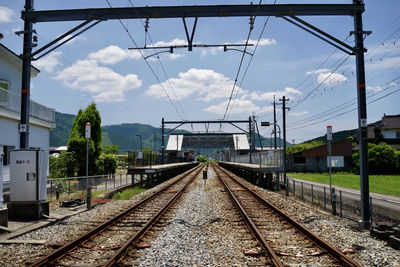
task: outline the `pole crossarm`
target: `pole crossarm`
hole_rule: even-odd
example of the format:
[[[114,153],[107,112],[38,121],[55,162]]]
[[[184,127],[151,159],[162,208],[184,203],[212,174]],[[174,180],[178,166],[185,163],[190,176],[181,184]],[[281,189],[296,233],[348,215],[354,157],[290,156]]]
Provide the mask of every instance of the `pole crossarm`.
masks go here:
[[[179,18],[214,17],[273,16],[277,17],[288,16],[306,16],[341,15],[347,15],[351,16],[357,13],[364,11],[364,5],[346,4],[278,4],[274,5],[270,4],[262,5],[210,5],[188,6],[157,6],[114,8],[103,8],[81,9],[34,11],[23,11],[21,16],[23,20],[30,20],[35,23],[40,22],[69,21],[92,20],[138,19],[144,19],[151,18],[155,19],[168,18]]]
[[[88,30],[96,25],[102,21],[100,20],[96,21],[90,25],[73,35],[69,37],[69,35],[74,32],[92,22],[91,20],[87,20],[65,33],[55,39],[34,52],[31,56],[33,60],[37,60],[45,56],[59,47],[66,43],[70,41],[79,35]],[[34,58],[36,55],[46,50],[48,47],[49,49],[38,57]],[[67,39],[59,43],[58,42],[62,40],[67,37],[68,37]],[[57,45],[51,48],[50,47],[54,45],[56,44]]]
[[[184,124],[219,124],[226,123],[230,124],[235,127],[246,133],[248,133],[249,132],[234,124],[237,123],[244,123],[248,124],[250,122],[247,120],[212,120],[208,121],[204,120],[206,121],[164,121],[163,124],[177,124],[179,125],[164,134],[167,134],[175,130]]]
[[[210,123],[214,124],[227,123],[248,123],[248,120],[205,120],[203,121],[164,121],[164,124],[199,124]]]
[[[294,16],[290,16],[291,20],[287,17],[282,17],[282,18],[300,28],[328,43],[333,46],[342,51],[350,55],[355,55],[354,50],[354,48],[325,32],[314,26]],[[300,23],[297,23],[292,20],[295,20]],[[302,24],[306,26],[304,26],[300,25]]]

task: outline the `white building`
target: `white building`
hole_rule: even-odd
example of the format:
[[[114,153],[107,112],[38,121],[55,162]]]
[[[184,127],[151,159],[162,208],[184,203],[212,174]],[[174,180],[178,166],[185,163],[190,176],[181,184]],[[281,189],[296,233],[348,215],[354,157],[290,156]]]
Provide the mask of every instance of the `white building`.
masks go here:
[[[10,181],[9,158],[9,154],[10,150],[19,148],[20,144],[18,127],[20,119],[21,100],[20,93],[21,89],[22,65],[22,61],[20,57],[0,43],[0,154],[3,153],[3,166],[0,167],[0,181],[3,180],[5,184]],[[29,144],[31,148],[39,148],[46,151],[48,156],[49,150],[50,130],[55,127],[55,110],[39,104],[30,100],[29,139]],[[34,78],[40,71],[32,66],[31,73]]]

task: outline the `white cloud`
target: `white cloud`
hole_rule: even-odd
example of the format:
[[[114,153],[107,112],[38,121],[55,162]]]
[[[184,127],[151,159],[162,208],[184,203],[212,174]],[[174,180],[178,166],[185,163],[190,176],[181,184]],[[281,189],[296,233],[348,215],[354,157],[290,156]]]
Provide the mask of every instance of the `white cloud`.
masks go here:
[[[115,64],[126,59],[130,58],[137,59],[141,58],[141,57],[140,53],[136,50],[124,50],[117,46],[111,45],[105,48],[89,54],[88,58],[90,59],[94,59],[104,64]]]
[[[329,72],[329,69],[317,69],[315,70],[306,72],[306,75],[310,75],[315,74],[325,73]]]
[[[308,113],[308,111],[303,111],[299,112],[289,112],[288,114],[291,116],[298,116],[307,115]]]
[[[382,91],[384,89],[380,86],[371,87],[373,86],[367,86],[367,90],[369,91],[378,92]]]
[[[75,43],[77,41],[85,41],[88,39],[84,36],[78,35],[80,36],[77,36],[70,40],[66,43],[63,45],[69,45]],[[58,44],[72,37],[72,35],[68,35],[62,39],[56,43]]]
[[[366,62],[365,68],[368,70],[375,70],[386,69],[396,67],[396,68],[400,68],[400,56],[396,56],[394,57],[384,58],[381,60],[374,62]]]
[[[394,87],[392,86],[396,86],[399,84],[396,82],[393,82],[389,83],[389,86]]]
[[[261,114],[262,113],[271,111],[271,106],[264,107],[262,108],[254,104],[251,100],[245,99],[236,99],[236,100],[234,104],[230,110],[230,114],[234,115],[237,114],[251,115],[253,111],[257,114]],[[224,115],[228,101],[229,100],[227,100],[214,105],[212,105],[204,109],[204,111],[215,114],[220,115]],[[231,105],[233,104],[232,102]]]
[[[286,87],[285,89],[281,91],[261,92],[254,92],[250,93],[250,99],[254,101],[273,101],[274,97],[274,95],[276,96],[276,100],[285,95],[288,99],[289,98],[295,97],[302,94],[301,93],[299,90],[289,87]]]
[[[154,43],[154,47],[164,46],[168,46],[183,45],[187,45],[187,41],[182,39],[174,38],[176,39],[174,39],[170,41],[158,41]],[[153,46],[152,44],[151,46]]]
[[[11,9],[7,7],[0,6],[0,23],[3,22],[11,22],[12,20],[13,14],[14,16],[14,11]]]
[[[322,83],[327,86],[335,86],[339,84],[343,83],[347,81],[347,79],[344,75],[336,73],[332,73],[328,72],[326,73],[322,73],[318,75],[317,81],[320,83]]]
[[[46,56],[37,61],[33,63],[33,65],[41,70],[43,69],[44,70],[47,72],[53,72],[54,68],[60,64],[60,57],[62,56],[62,52],[58,51],[56,52],[52,52]]]
[[[277,44],[276,40],[272,38],[261,38],[259,43],[258,46],[261,47],[261,46]],[[249,39],[249,44],[253,44],[253,46],[254,48],[257,43],[257,40],[253,40]],[[246,40],[242,40],[241,42],[238,42],[238,44],[245,44],[246,42]]]
[[[209,54],[214,55],[218,54],[216,53],[222,51],[223,51],[223,47],[214,47],[210,48],[205,48],[202,52],[202,56],[205,56]],[[277,44],[276,40],[271,38],[261,38],[258,47],[260,47],[268,45],[272,45]],[[257,43],[257,40],[253,40],[249,39],[249,44],[253,44],[253,46],[249,46],[247,49],[247,51],[254,49]],[[233,43],[234,44],[245,44],[246,42],[246,40],[241,40],[241,41]],[[244,45],[243,47],[237,47],[234,49],[238,49],[242,50],[244,49]]]
[[[142,82],[137,75],[129,74],[125,76],[121,75],[106,67],[99,66],[97,61],[92,59],[85,60],[80,60],[71,66],[58,73],[55,79],[63,81],[64,86],[93,94],[93,99],[97,102],[116,102],[124,100],[124,92],[132,90],[141,86]]]
[[[184,54],[170,53],[160,53],[162,54],[158,54],[158,55],[161,60],[165,60],[167,59],[171,60],[175,60],[185,56]],[[153,57],[149,57],[148,60],[154,62],[158,62],[158,60],[156,56],[151,56]]]
[[[209,69],[197,69],[193,68],[183,73],[179,73],[177,78],[170,78],[169,81],[174,89],[176,95],[178,99],[182,99],[190,97],[196,98],[197,100],[206,101],[206,102],[217,99],[229,97],[233,86],[233,81],[226,77],[222,74]],[[145,91],[145,95],[152,96],[159,98],[168,98],[159,84],[153,84]],[[168,81],[164,81],[162,84],[165,89],[170,96],[174,96],[174,95]],[[234,89],[239,90],[237,94],[241,95],[244,91],[239,88]]]

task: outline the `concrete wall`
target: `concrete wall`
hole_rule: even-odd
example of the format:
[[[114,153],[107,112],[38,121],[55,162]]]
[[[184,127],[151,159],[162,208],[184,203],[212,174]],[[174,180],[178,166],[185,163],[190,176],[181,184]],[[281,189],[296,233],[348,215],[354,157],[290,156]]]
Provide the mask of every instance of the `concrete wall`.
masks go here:
[[[22,78],[21,75],[21,71],[20,67],[16,64],[12,62],[5,57],[0,54],[0,80],[4,80],[9,82],[9,90],[20,95]]]
[[[19,121],[6,118],[0,116],[0,146],[14,146],[17,150],[19,147],[19,136],[18,127]],[[47,157],[49,152],[49,138],[50,133],[49,129],[35,125],[30,124],[29,143],[31,148],[38,148],[45,150]],[[3,172],[3,181],[6,182],[10,181],[9,172],[9,167],[4,165]]]

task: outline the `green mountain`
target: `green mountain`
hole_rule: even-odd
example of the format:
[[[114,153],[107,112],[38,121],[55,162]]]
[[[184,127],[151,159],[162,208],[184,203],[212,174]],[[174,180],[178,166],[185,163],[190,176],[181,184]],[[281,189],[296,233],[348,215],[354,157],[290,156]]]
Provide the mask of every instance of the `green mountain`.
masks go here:
[[[102,126],[102,139],[103,147],[113,144],[117,144],[121,152],[125,152],[135,150],[139,150],[141,145],[139,134],[142,138],[143,148],[148,147],[152,148],[155,150],[161,150],[161,128],[155,127],[150,125],[135,123],[122,123],[124,124]],[[66,145],[69,137],[75,115],[56,112],[55,114],[56,124],[56,128],[50,132],[50,146],[55,147]],[[261,136],[261,139],[263,147],[269,147],[274,144],[272,139]],[[182,130],[177,130],[173,133],[188,133],[188,131]],[[256,146],[259,147],[260,143],[257,135],[256,138]],[[284,142],[278,139],[278,146]],[[167,142],[168,138],[167,136],[164,141]],[[287,143],[288,147],[291,143]],[[200,151],[204,154],[203,150]]]
[[[68,114],[64,113],[56,112],[55,113],[56,128],[50,131],[50,146],[53,147],[65,146],[67,143],[70,133],[75,115]]]
[[[354,129],[350,130],[346,130],[333,133],[332,138],[333,140],[331,141],[336,142],[345,139],[349,137],[354,136],[357,134],[358,129]],[[327,143],[326,134],[325,135],[303,142],[305,143],[310,142],[315,140],[318,141],[322,141],[324,144]]]

